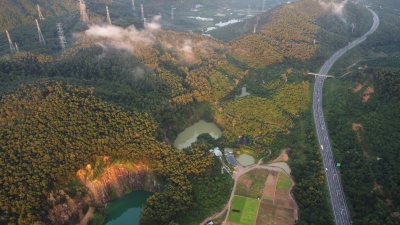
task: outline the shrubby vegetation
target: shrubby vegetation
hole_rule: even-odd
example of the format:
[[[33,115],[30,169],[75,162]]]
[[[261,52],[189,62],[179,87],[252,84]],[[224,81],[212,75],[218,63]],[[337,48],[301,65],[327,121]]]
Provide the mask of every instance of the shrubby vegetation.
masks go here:
[[[265,142],[270,142],[277,133],[285,132],[292,126],[291,121],[286,118],[279,109],[272,101],[258,97],[249,97],[240,98],[225,104],[222,112],[221,117],[217,117],[217,121],[222,124],[225,130],[225,136],[229,138],[234,139],[239,136],[246,135],[253,138],[262,137],[269,140],[265,140]]]
[[[276,103],[278,107],[282,109],[293,117],[297,117],[310,106],[311,102],[311,98],[309,97],[310,89],[310,83],[304,81],[300,83],[289,84],[283,85],[283,87],[279,89],[276,95],[271,99]]]
[[[224,135],[231,143],[235,143],[239,136],[245,136],[249,138],[264,146],[263,150],[259,149],[257,154],[260,158],[265,155],[268,147],[272,144],[275,138],[279,135],[287,133],[294,125],[294,118],[298,116],[309,107],[311,99],[309,95],[310,91],[309,82],[295,83],[285,83],[279,79],[263,84],[264,88],[274,92],[270,99],[256,96],[238,97],[233,100],[224,102],[223,106],[215,112],[215,119],[224,129]]]
[[[298,59],[303,60],[312,58],[320,45],[314,44],[315,37],[321,28],[315,24],[316,19],[321,16],[323,11],[318,4],[312,1],[301,1],[289,6],[283,6],[274,11],[266,24],[260,28],[260,32],[244,36],[232,41],[231,44],[232,48],[231,53],[237,59],[244,62],[251,67],[264,67],[278,62],[282,62],[284,58]]]

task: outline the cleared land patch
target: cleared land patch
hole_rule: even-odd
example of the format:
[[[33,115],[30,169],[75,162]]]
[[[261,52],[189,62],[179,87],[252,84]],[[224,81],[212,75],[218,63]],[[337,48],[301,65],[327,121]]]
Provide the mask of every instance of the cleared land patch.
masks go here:
[[[242,196],[238,196],[236,195],[233,199],[228,220],[231,222],[244,225],[254,225],[257,215],[257,213],[260,201],[256,199]]]
[[[256,221],[256,225],[293,225],[297,217],[297,206],[290,194],[292,183],[291,179],[283,172],[274,171],[270,171],[266,181],[263,193],[262,201],[261,201]]]
[[[290,225],[294,224],[295,220],[293,218],[293,210],[276,206],[269,202],[263,201],[260,204],[260,206],[259,211],[256,223],[256,225]]]
[[[267,178],[268,174],[268,170],[262,169],[256,169],[247,173],[239,178],[236,190],[235,189],[235,194],[247,197],[254,198],[258,198],[262,197],[266,178]]]
[[[263,192],[263,199],[273,201],[274,197],[275,197],[276,185],[278,177],[278,172],[276,171],[270,171],[270,172],[265,183],[264,189]]]
[[[280,171],[279,176],[276,188],[278,189],[282,189],[286,190],[290,189],[290,188],[292,185],[292,183],[290,179],[285,173],[281,172]]]
[[[228,217],[227,225],[294,225],[294,224],[298,217],[297,213],[298,209],[296,203],[292,197],[290,192],[294,182],[291,179],[282,169],[275,168],[271,169],[257,168],[243,175],[238,179],[234,197],[233,197]]]
[[[286,150],[283,150],[279,156],[277,158],[272,161],[272,163],[277,162],[287,162],[289,159],[288,155]]]

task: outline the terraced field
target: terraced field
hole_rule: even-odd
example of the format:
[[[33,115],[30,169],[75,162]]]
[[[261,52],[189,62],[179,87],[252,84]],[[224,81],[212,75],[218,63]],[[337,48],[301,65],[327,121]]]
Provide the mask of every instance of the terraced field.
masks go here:
[[[292,186],[292,182],[290,178],[283,172],[274,171],[270,171],[265,183],[262,198],[257,216],[256,225],[293,225],[297,217],[297,206],[294,200],[291,196],[290,191]]]
[[[290,192],[293,185],[293,181],[282,169],[257,168],[246,173],[239,177],[236,189],[229,212],[227,225],[293,225],[297,219],[297,205]]]

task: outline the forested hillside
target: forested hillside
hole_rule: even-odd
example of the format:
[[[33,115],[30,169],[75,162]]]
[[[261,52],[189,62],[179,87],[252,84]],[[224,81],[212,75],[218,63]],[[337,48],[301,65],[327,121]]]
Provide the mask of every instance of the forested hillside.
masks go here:
[[[335,93],[335,100],[327,96],[328,102],[327,109],[328,123],[331,133],[337,161],[343,163],[341,170],[345,192],[348,196],[354,224],[397,224],[400,220],[398,213],[400,207],[399,194],[398,164],[399,156],[398,151],[395,150],[400,137],[398,132],[400,123],[398,119],[399,107],[398,91],[399,87],[399,70],[370,70],[365,73],[357,73],[344,81],[330,83],[328,87],[328,93]],[[341,117],[340,121],[334,118]]]
[[[320,27],[315,24],[315,20],[324,13],[319,5],[312,1],[301,1],[290,7],[281,7],[273,12],[268,23],[261,27],[259,33],[245,36],[232,42],[232,53],[234,57],[245,62],[250,66],[255,67],[263,67],[273,63],[282,62],[284,57],[288,58],[304,60],[309,59],[314,56],[318,48],[314,41],[317,37],[316,36],[319,31]]]
[[[164,192],[154,194],[149,200],[144,210],[142,219],[144,224],[155,224],[166,223],[174,218],[177,214],[187,210],[192,203],[191,191],[192,187],[188,176],[199,175],[208,170],[212,164],[212,158],[200,148],[195,148],[189,152],[178,151],[164,144],[157,142],[154,138],[156,126],[146,114],[138,114],[126,113],[115,107],[98,99],[92,95],[93,90],[80,88],[59,83],[51,83],[44,82],[22,87],[16,92],[2,98],[0,113],[1,139],[0,164],[2,172],[0,178],[3,187],[0,193],[0,206],[1,214],[0,221],[4,223],[33,224],[47,221],[46,213],[50,206],[47,199],[49,192],[65,188],[73,179],[76,171],[95,159],[99,155],[104,155],[116,160],[127,160],[131,162],[141,162],[147,164],[155,174],[168,179]]]
[[[397,10],[400,6],[399,1],[389,0],[384,2],[376,1],[371,1],[371,5],[379,15],[381,23],[377,31],[367,39],[365,43],[350,53],[337,64],[334,72],[342,77],[334,80],[328,80],[324,98],[326,99],[325,107],[328,126],[332,140],[336,160],[342,163],[341,170],[344,188],[348,201],[353,223],[357,225],[366,224],[400,224],[400,215],[398,167],[399,155],[396,149],[398,145],[400,124],[398,118],[399,106],[399,65],[398,61],[400,52],[398,36],[399,32],[398,27],[400,23]]]
[[[77,1],[71,0],[63,0],[59,1],[55,0],[40,0],[36,1],[26,0],[1,0],[0,16],[0,26],[1,30],[13,28],[16,25],[34,24],[34,19],[38,17],[38,13],[36,4],[40,5],[42,13],[44,17],[56,16],[60,16],[69,12],[73,10],[77,10]]]

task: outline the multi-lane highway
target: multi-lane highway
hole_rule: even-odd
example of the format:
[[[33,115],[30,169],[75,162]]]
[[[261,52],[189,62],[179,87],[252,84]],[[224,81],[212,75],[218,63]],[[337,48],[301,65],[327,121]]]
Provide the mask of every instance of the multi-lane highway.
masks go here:
[[[325,169],[325,173],[330,197],[331,205],[333,212],[336,225],[351,225],[351,220],[346,203],[339,173],[337,170],[330,143],[324,117],[322,100],[323,94],[323,87],[326,76],[316,76],[313,94],[313,112],[317,135]],[[367,36],[375,32],[379,25],[380,21],[378,15],[372,10],[368,8],[368,10],[373,14],[373,24],[369,31],[362,36],[336,52],[326,61],[320,70],[318,74],[326,75],[335,62],[349,50],[366,40]]]

